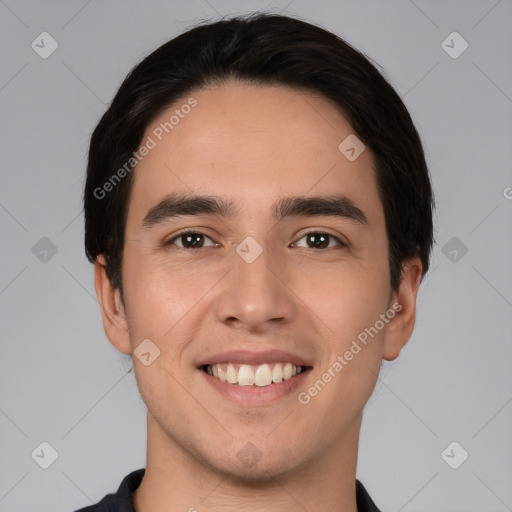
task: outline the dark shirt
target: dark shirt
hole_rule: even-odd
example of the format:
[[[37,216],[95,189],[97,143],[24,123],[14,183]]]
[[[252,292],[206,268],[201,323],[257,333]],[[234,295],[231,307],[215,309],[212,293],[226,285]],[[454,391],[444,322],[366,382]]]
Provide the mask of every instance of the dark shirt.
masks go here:
[[[77,512],[135,512],[132,502],[131,494],[139,487],[145,472],[145,468],[133,471],[124,478],[115,494],[107,494],[99,503],[74,511]],[[356,500],[358,512],[380,512],[365,489],[362,483],[356,480]]]

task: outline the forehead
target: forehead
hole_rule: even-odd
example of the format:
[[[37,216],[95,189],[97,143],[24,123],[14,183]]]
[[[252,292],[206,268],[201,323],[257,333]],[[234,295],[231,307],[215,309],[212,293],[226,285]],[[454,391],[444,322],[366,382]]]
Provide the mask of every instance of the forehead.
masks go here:
[[[345,195],[364,207],[369,218],[377,217],[382,213],[375,180],[374,158],[367,147],[356,160],[351,161],[339,151],[339,144],[354,132],[351,125],[332,101],[318,94],[296,90],[283,86],[250,86],[237,83],[230,83],[194,91],[159,114],[147,128],[142,143],[152,138],[154,146],[136,167],[128,217],[142,218],[145,212],[167,193],[176,192],[222,196],[246,210],[256,213],[270,210],[277,197],[292,195],[318,195],[338,193]]]

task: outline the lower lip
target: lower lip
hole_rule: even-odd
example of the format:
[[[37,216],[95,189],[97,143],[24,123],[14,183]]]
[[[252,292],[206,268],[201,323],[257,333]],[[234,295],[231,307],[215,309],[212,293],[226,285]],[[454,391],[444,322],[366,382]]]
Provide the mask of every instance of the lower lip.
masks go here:
[[[221,380],[208,374],[201,369],[197,369],[203,376],[207,383],[212,386],[227,398],[239,405],[252,406],[260,404],[268,404],[278,399],[291,394],[296,388],[302,384],[304,380],[311,370],[311,367],[304,371],[286,380],[266,386],[242,386],[221,381]]]

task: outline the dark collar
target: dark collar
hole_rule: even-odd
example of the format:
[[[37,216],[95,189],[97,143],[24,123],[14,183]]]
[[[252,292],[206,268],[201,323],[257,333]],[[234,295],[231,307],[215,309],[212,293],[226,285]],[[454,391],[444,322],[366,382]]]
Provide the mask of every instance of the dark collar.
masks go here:
[[[131,495],[139,486],[145,473],[145,468],[133,471],[124,478],[115,494],[108,494],[99,502],[95,505],[89,506],[74,512],[135,512],[132,502]],[[372,500],[370,496],[361,482],[356,479],[356,501],[358,512],[380,512]]]

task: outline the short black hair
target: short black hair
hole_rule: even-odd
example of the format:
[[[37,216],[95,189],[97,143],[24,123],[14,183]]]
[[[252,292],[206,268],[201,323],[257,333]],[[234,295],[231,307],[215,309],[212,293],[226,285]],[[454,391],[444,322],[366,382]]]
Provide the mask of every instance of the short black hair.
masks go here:
[[[130,71],[91,136],[84,193],[85,239],[86,257],[93,263],[101,253],[105,256],[107,273],[114,287],[123,293],[121,274],[124,237],[133,173],[125,171],[107,194],[104,186],[130,159],[139,146],[146,129],[161,112],[192,91],[232,80],[258,86],[281,85],[322,95],[335,103],[350,123],[356,135],[374,153],[376,178],[384,212],[387,232],[391,289],[396,290],[400,282],[404,263],[410,257],[419,256],[422,263],[422,279],[428,270],[430,254],[433,243],[433,219],[434,199],[428,170],[421,141],[408,110],[397,93],[366,55],[358,51],[340,37],[320,27],[293,17],[261,12],[196,25],[156,49]]]

